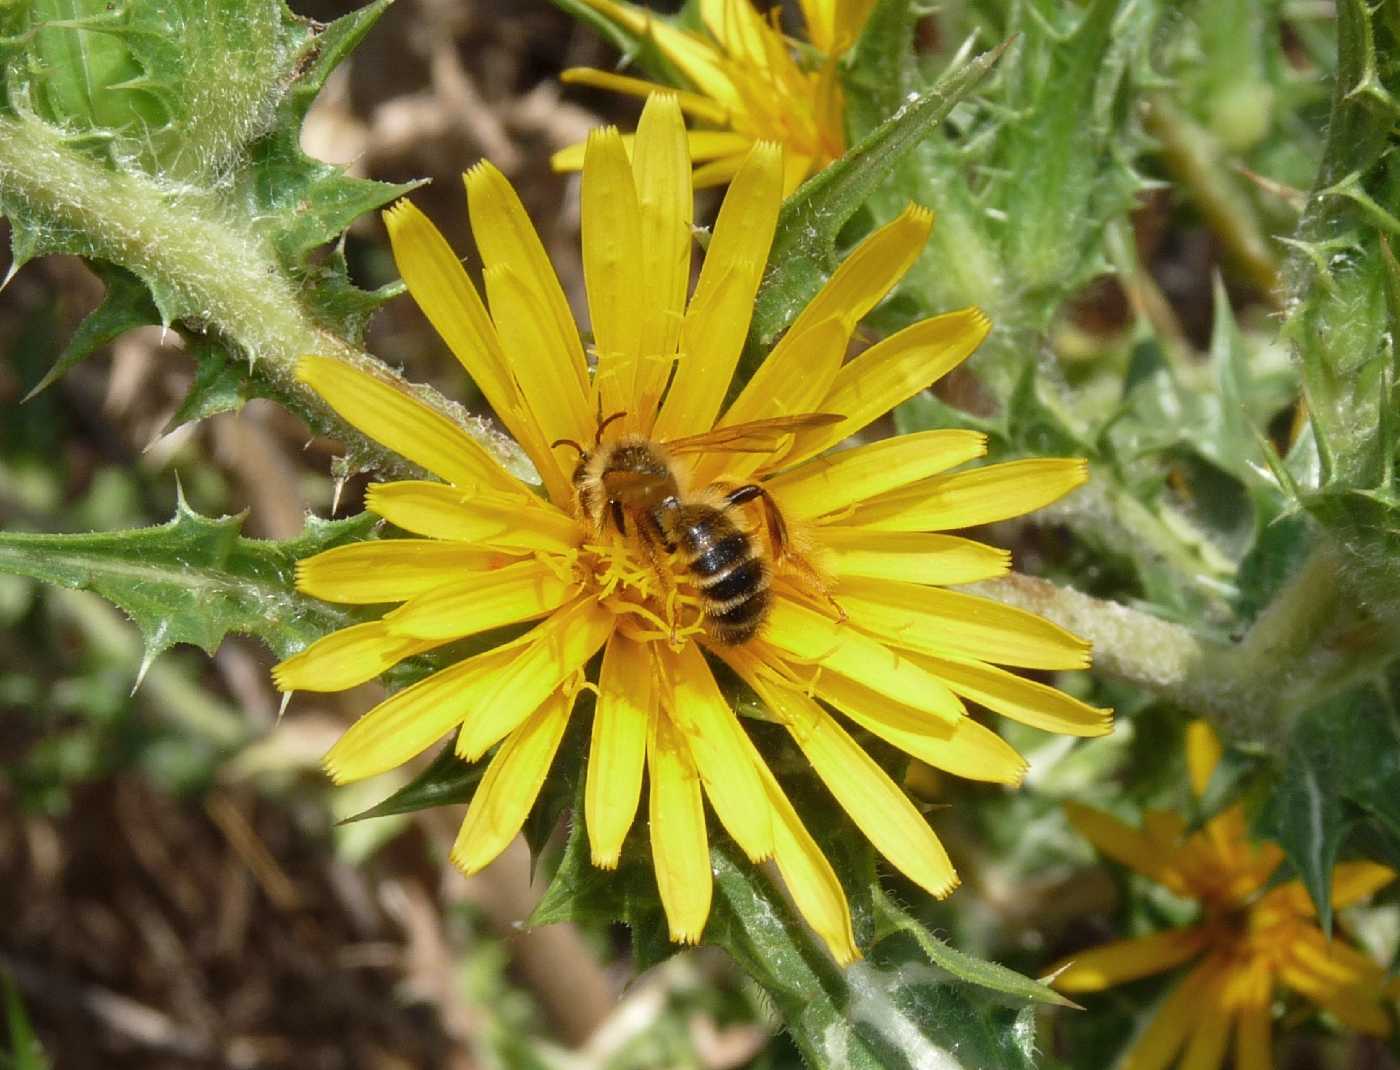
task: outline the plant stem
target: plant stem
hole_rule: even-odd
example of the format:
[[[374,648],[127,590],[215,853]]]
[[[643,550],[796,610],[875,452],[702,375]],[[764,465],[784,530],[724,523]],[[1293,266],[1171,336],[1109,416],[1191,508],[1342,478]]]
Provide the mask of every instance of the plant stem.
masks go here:
[[[1193,121],[1163,93],[1151,97],[1145,112],[1146,127],[1161,143],[1164,163],[1175,178],[1190,192],[1191,198],[1242,273],[1260,292],[1263,298],[1277,307],[1280,301],[1280,263],[1264,232],[1253,205],[1239,179],[1224,166],[1224,150],[1211,133]]]
[[[1205,639],[1185,627],[1120,604],[1098,599],[1038,578],[1017,574],[967,587],[969,591],[1040,614],[1093,643],[1096,668],[1104,674],[1132,683],[1211,721],[1229,739],[1268,751],[1278,751],[1287,739],[1296,713],[1354,684],[1388,657],[1389,644],[1359,617],[1346,593],[1338,550],[1326,541],[1319,543],[1302,567],[1281,589],[1238,644],[1226,644]]]
[[[296,361],[307,354],[329,355],[390,380],[474,433],[500,456],[503,444],[458,406],[428,387],[409,385],[377,359],[318,324],[299,298],[297,281],[284,270],[271,243],[252,218],[229,211],[226,191],[172,187],[146,175],[109,169],[66,143],[61,131],[32,117],[0,117],[0,198],[21,204],[46,224],[23,238],[43,251],[67,251],[120,264],[146,281],[163,316],[170,321],[182,320],[223,338],[245,354],[258,391],[279,400],[310,422],[314,429],[342,441],[354,465],[402,475],[410,469],[402,458],[334,416],[321,400],[295,380]],[[23,242],[16,241],[19,259],[28,253]]]
[[[1203,715],[1219,718],[1246,697],[1230,669],[1230,647],[1201,638],[1187,628],[1118,603],[1102,600],[1039,578],[1013,573],[1005,578],[969,585],[967,591],[1034,612],[1064,627],[1093,644],[1096,670],[1147,689],[1163,698]]]

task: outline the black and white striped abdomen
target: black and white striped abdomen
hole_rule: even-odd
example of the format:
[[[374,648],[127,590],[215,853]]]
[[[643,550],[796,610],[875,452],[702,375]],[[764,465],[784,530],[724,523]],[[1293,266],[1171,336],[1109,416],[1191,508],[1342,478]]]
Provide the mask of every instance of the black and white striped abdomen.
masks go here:
[[[702,600],[706,629],[716,641],[736,646],[754,637],[763,621],[771,600],[769,569],[757,553],[751,538],[737,527],[723,511],[704,505],[691,504],[682,507],[672,527],[672,537]]]

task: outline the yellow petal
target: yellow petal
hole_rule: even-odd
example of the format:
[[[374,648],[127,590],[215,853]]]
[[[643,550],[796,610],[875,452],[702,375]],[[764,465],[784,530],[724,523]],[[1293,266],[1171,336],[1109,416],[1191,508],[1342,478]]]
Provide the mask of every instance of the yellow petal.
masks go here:
[[[488,487],[500,493],[524,495],[528,491],[459,426],[408,394],[406,390],[334,358],[310,356],[302,358],[296,366],[296,378],[319,394],[348,423],[395,452],[455,485]]]
[[[1317,1004],[1336,1018],[1345,1026],[1357,1032],[1378,1037],[1388,1037],[1392,1030],[1392,1024],[1389,1016],[1379,1001],[1379,989],[1341,988],[1313,998]],[[1286,980],[1292,981],[1285,975]]]
[[[823,941],[840,966],[849,965],[861,956],[855,941],[848,902],[836,873],[802,822],[761,756],[749,741],[751,756],[759,771],[774,817],[775,861],[792,898],[802,916]]]
[[[758,418],[768,419],[783,415],[811,413],[823,392],[820,384],[827,367],[833,374],[844,358],[849,333],[838,319],[833,317],[804,330],[792,345],[788,346],[781,361],[771,356],[765,361],[721,420],[719,426],[725,427],[748,422]],[[711,452],[698,458],[693,471],[695,486],[721,479],[731,483],[743,480],[762,467],[770,466],[783,447],[777,452]],[[783,341],[795,337],[790,331]]]
[[[736,714],[720,692],[711,671],[697,645],[689,642],[679,651],[662,655],[669,664],[672,687],[667,710],[674,727],[683,735],[711,805],[727,831],[752,862],[764,861],[773,854],[773,834],[771,812],[759,774],[750,756],[752,752]]]
[[[648,723],[659,711],[655,669],[649,644],[640,644],[618,633],[609,640],[602,659],[585,785],[585,820],[593,864],[606,869],[616,869],[624,839],[636,814],[642,786]]]
[[[730,110],[742,102],[724,71],[720,57],[712,46],[697,36],[674,27],[648,10],[614,0],[584,0],[587,4],[606,18],[636,35],[650,39],[668,60],[702,93]]]
[[[683,133],[688,159],[695,162],[723,160],[727,163],[733,161],[729,176],[733,175],[756,142],[752,135],[720,130],[698,130]],[[551,158],[551,165],[555,171],[578,171],[585,165],[586,141],[557,151]],[[637,135],[622,134],[621,143],[629,159],[635,159]]]
[[[767,69],[768,64],[768,48],[764,37],[773,33],[747,0],[700,0],[699,9],[703,23],[730,59],[759,70]]]
[[[830,316],[840,316],[852,330],[910,269],[924,248],[933,225],[933,213],[926,208],[911,203],[893,220],[871,233],[845,258],[795,321],[793,327],[816,323]]]
[[[635,368],[641,354],[641,327],[644,316],[638,314],[639,297],[643,290],[641,214],[631,166],[616,127],[595,128],[589,135],[581,188],[582,259],[597,360],[596,384],[601,393],[604,414],[624,410],[633,399]]]
[[[1367,861],[1342,862],[1333,869],[1332,902],[1334,909],[1341,909],[1369,898],[1377,891],[1395,880],[1396,872],[1388,867]]]
[[[758,648],[770,647],[801,663],[815,664],[861,683],[882,695],[927,713],[951,727],[965,714],[962,706],[941,682],[914,664],[912,660],[862,634],[848,624],[840,624],[786,597],[777,597]]]
[[[327,692],[348,689],[373,679],[402,660],[432,648],[438,642],[418,640],[392,634],[381,620],[340,629],[325,636],[305,649],[279,663],[272,671],[274,683],[282,692],[301,691]]]
[[[330,750],[324,760],[325,769],[337,784],[357,780],[392,769],[420,753],[459,724],[490,692],[499,673],[518,652],[518,641],[462,661],[394,694],[361,717]]]
[[[1170,970],[1192,959],[1207,945],[1207,933],[1198,926],[1116,941],[1070,955],[1062,963],[1051,967],[1047,972],[1055,975],[1054,988],[1067,993],[1097,992],[1109,987]]]
[[[366,541],[338,547],[299,561],[296,567],[296,584],[299,591],[326,601],[353,604],[373,604],[402,601],[447,582],[452,577],[467,572],[485,571],[508,563],[513,559],[498,551],[485,550],[465,544],[435,540],[406,538]]]
[[[1088,668],[1090,645],[1037,615],[981,597],[940,588],[865,578],[848,578],[841,586],[837,595],[852,624],[884,642],[934,656],[979,659],[1026,668],[1047,669],[1077,669]]]
[[[587,369],[579,335],[565,296],[543,246],[516,193],[501,172],[488,162],[481,162],[465,174],[465,181],[474,236],[485,266],[490,306],[502,347],[511,354],[510,365],[520,389],[548,439],[554,434],[554,426],[571,427],[577,438],[587,428]],[[527,325],[516,321],[513,317],[526,312],[536,319]],[[504,295],[499,299],[491,284],[499,275]]]
[[[641,278],[646,281],[643,289],[633,296],[633,309],[641,323],[640,355],[629,403],[637,409],[638,427],[649,434],[671,369],[679,338],[691,276],[691,255],[694,200],[686,130],[679,110],[686,102],[669,94],[649,99],[638,124],[637,147],[632,163],[641,211]]]
[[[434,538],[479,543],[497,547],[569,553],[579,540],[575,521],[557,509],[494,495],[476,494],[442,484],[419,481],[403,481],[384,484],[371,484],[366,491],[366,508],[402,529]]]
[[[1186,750],[1188,769],[1192,791],[1198,798],[1203,796],[1213,773],[1220,760],[1222,752],[1220,741],[1206,721],[1196,720],[1188,725],[1186,735]]]
[[[1193,1031],[1179,1066],[1179,1070],[1220,1070],[1225,1062],[1231,1023],[1231,1013],[1223,1004],[1221,997],[1221,980],[1217,979],[1204,991],[1198,995],[1198,1012]]]
[[[1184,882],[1152,838],[1130,827],[1106,812],[1068,800],[1063,806],[1071,825],[1104,855],[1167,887],[1180,892],[1185,890]]]
[[[514,729],[552,693],[577,673],[607,640],[612,631],[615,617],[590,599],[585,599],[558,611],[528,634],[528,644],[493,680],[494,690],[481,701],[472,715],[467,718],[457,739],[456,753],[468,761],[475,761],[488,749]]]
[[[520,402],[509,369],[493,326],[470,278],[440,232],[423,213],[408,201],[400,201],[383,213],[394,257],[404,282],[417,304],[503,420]]]
[[[527,407],[544,440],[551,443],[564,438],[583,443],[591,440],[594,424],[587,397],[588,384],[573,373],[571,356],[564,351],[557,327],[550,316],[537,280],[525,277],[511,264],[489,264],[483,275],[491,310],[504,346],[514,355],[513,370]]]
[[[863,503],[843,522],[887,530],[948,530],[984,524],[1028,514],[1061,498],[1084,483],[1088,476],[1087,464],[1079,459],[1052,459],[1038,458],[988,465],[965,472],[936,476]]]
[[[807,39],[817,51],[828,55],[834,51],[837,0],[799,0],[799,4],[807,31]]]
[[[569,473],[560,469],[535,425],[529,419],[495,329],[473,284],[444,237],[423,214],[407,201],[401,201],[383,214],[398,269],[416,303],[485,396],[492,408],[533,462],[553,500],[562,505],[570,501]]]
[[[1270,1006],[1267,1001],[1261,1006],[1247,1006],[1241,1009],[1237,1017],[1235,1050],[1236,1070],[1274,1070],[1272,1047],[1272,1023]]]
[[[577,84],[646,98],[665,95],[675,97],[682,111],[706,122],[717,125],[726,125],[729,119],[728,111],[707,97],[660,84],[611,72],[588,68],[570,68],[560,72],[559,79],[563,84]],[[571,170],[576,168],[556,168],[556,170]]]
[[[1198,1023],[1205,986],[1211,984],[1218,967],[1209,959],[1194,970],[1172,990],[1156,1009],[1149,1024],[1135,1039],[1115,1070],[1164,1070],[1171,1066],[1193,1028]]]
[[[577,591],[577,583],[563,580],[555,570],[540,561],[526,560],[490,572],[480,573],[449,582],[417,596],[383,618],[392,634],[419,639],[444,641],[542,616],[559,607]]]
[[[471,801],[451,852],[451,861],[466,874],[476,873],[496,858],[519,833],[534,804],[566,730],[573,699],[557,691],[507,737],[492,759]]]
[[[1290,956],[1294,963],[1309,971],[1323,983],[1341,988],[1365,989],[1379,993],[1383,978],[1383,972],[1378,964],[1340,939],[1330,939],[1317,929],[1309,926],[1301,928],[1289,947]]]
[[[765,703],[783,720],[792,737],[838,802],[881,854],[911,880],[938,898],[946,897],[958,885],[958,877],[944,849],[928,823],[889,776],[822,708],[803,694],[768,682],[757,674],[748,680]]]
[[[785,461],[792,464],[829,448],[921,391],[965,359],[977,348],[991,326],[980,309],[970,308],[920,321],[871,347],[841,368],[817,411],[842,413],[848,420],[831,427],[817,428],[799,435],[786,456]]]
[[[754,142],[750,139],[742,151],[729,156],[718,158],[695,168],[692,174],[692,184],[695,189],[713,188],[728,183],[738,172],[747,157],[748,152]]]
[[[690,305],[682,325],[676,374],[653,432],[660,439],[674,438],[709,430],[724,398],[747,333],[757,287],[765,267],[781,201],[781,149],[773,143],[756,142],[726,194]]]
[[[848,341],[857,324],[911,266],[927,238],[933,217],[927,210],[911,205],[905,212],[862,242],[840,265],[775,346],[723,419],[723,426],[790,413],[828,410],[822,406],[843,362]]]
[[[1003,576],[1010,570],[1010,552],[961,537],[927,533],[882,532],[858,528],[822,526],[811,530],[812,538],[827,551],[820,559],[823,569],[838,580],[843,577],[864,577],[936,585],[956,585]]]
[[[785,513],[806,519],[840,512],[853,504],[913,483],[985,454],[987,436],[975,431],[945,429],[902,435],[828,455],[768,480],[767,487],[778,499]]]
[[[728,426],[790,414],[811,412],[815,410],[844,359],[851,330],[838,315],[790,329],[763,362],[720,421],[720,426]],[[769,459],[760,454],[760,463]]]
[[[858,39],[875,4],[875,0],[836,0],[835,28],[833,45],[829,51],[838,54],[853,45]]]
[[[700,780],[684,738],[665,715],[651,716],[648,744],[650,839],[658,887],[672,940],[689,944],[697,943],[708,917],[712,893],[712,878]]]
[[[1185,839],[1188,831],[1188,826],[1184,817],[1175,811],[1151,808],[1144,810],[1142,817],[1142,829],[1158,846],[1159,851],[1165,854],[1173,851],[1180,847]]]
[[[785,149],[784,156],[783,181],[783,195],[784,199],[791,197],[811,173],[815,162],[812,156],[794,151]]]
[[[933,721],[916,710],[877,694],[860,684],[830,673],[823,673],[816,685],[816,695],[835,706],[867,730],[921,761],[955,775],[978,781],[1015,785],[1021,782],[1027,769],[1026,761],[1000,736],[968,717],[961,718],[952,727]]]
[[[874,5],[874,0],[800,0],[800,4],[808,30],[808,38],[817,50],[832,56],[841,54],[857,40]]]
[[[944,682],[957,694],[994,712],[1042,730],[1076,736],[1092,737],[1108,734],[1112,729],[1112,710],[1093,707],[1045,684],[1023,678],[992,665],[925,656],[918,659],[921,665]]]

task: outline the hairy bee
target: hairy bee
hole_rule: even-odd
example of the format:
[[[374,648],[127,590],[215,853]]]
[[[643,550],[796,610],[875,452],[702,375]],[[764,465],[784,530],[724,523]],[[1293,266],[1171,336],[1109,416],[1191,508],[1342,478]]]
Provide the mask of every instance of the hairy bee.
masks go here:
[[[603,443],[605,427],[625,414],[615,413],[600,422],[593,450],[568,439],[551,444],[572,446],[580,454],[573,481],[580,511],[600,533],[610,519],[620,534],[634,533],[663,584],[668,582],[668,572],[660,552],[677,556],[700,594],[705,630],[718,642],[737,646],[755,637],[771,604],[772,569],[764,542],[736,523],[730,512],[752,501],[760,501],[774,560],[792,556],[787,529],[776,503],[759,483],[748,483],[728,490],[715,484],[691,493],[673,459],[679,455],[703,451],[766,452],[775,448],[782,435],[839,421],[841,415],[810,413],[740,424],[681,439],[659,442],[633,434]]]

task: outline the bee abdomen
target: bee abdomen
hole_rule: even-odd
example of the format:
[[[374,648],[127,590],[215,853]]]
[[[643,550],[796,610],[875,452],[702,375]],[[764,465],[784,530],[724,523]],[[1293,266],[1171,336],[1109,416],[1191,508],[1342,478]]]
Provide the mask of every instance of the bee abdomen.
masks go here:
[[[716,640],[731,645],[738,645],[754,637],[764,620],[771,598],[768,588],[771,580],[769,570],[756,554],[751,540],[719,511],[696,509],[683,517],[678,540],[687,559],[687,565],[703,602],[706,629]]]

